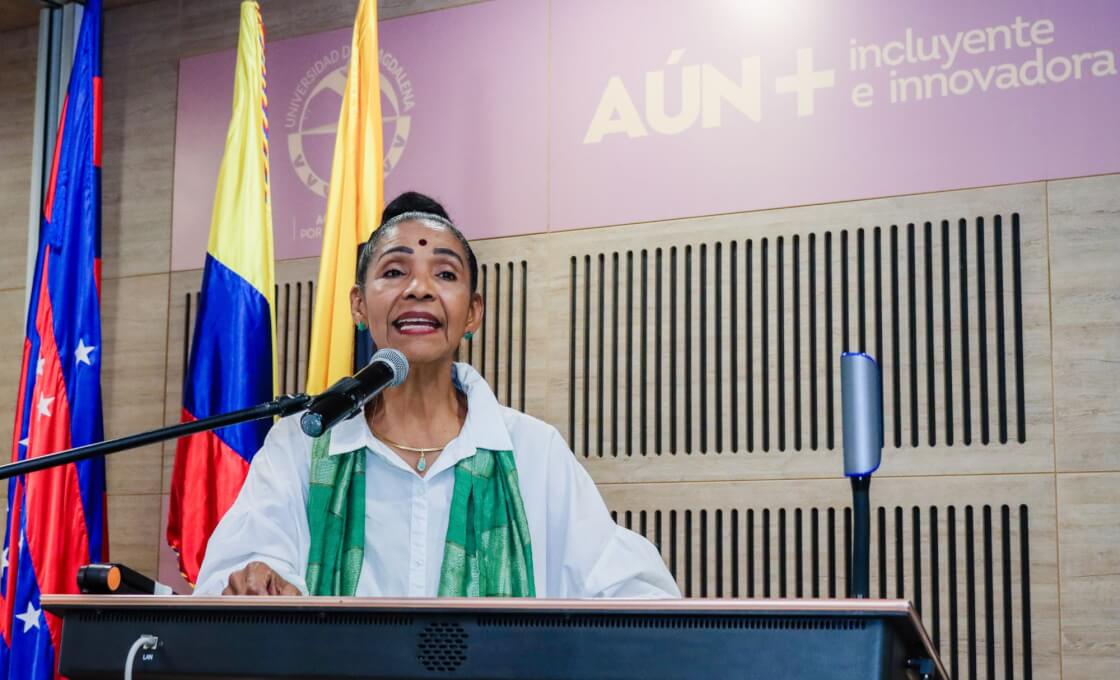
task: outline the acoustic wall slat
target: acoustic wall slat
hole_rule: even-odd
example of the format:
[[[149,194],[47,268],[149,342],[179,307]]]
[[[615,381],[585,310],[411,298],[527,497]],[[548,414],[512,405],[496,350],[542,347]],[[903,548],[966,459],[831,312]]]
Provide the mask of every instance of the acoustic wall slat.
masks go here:
[[[945,445],[952,446],[961,441],[962,422],[958,405],[961,386],[958,371],[953,371],[957,363],[954,359],[955,347],[960,344],[960,337],[954,337],[953,328],[954,310],[959,307],[961,297],[959,287],[954,285],[954,268],[959,259],[958,255],[959,245],[952,236],[950,221],[943,218],[935,228],[935,236],[940,242],[939,279],[934,282],[939,287],[940,305],[936,312],[940,322],[941,362],[939,379],[945,399],[945,408],[943,414],[946,423],[945,438]]]
[[[939,344],[940,335],[937,331],[935,311],[939,299],[934,283],[937,279],[937,268],[940,262],[940,253],[934,240],[932,223],[927,220],[922,224],[922,240],[923,304],[924,337],[922,342],[925,352],[920,364],[924,370],[925,387],[924,392],[925,397],[923,406],[926,440],[929,446],[934,446],[946,437],[943,414],[948,406],[949,395],[942,392],[938,384],[939,370],[943,356],[943,351]]]
[[[777,427],[779,451],[793,451],[794,410],[793,406],[794,390],[793,325],[793,311],[796,304],[792,291],[793,258],[792,237],[778,237],[777,242],[777,268],[776,277],[778,297],[775,307],[778,324],[778,340],[777,345],[778,369],[775,382],[777,389],[778,422]]]
[[[995,267],[994,220],[989,218],[977,222],[978,263],[977,270],[980,285],[978,310],[979,318],[978,333],[981,341],[979,354],[981,399],[980,404],[980,442],[986,445],[998,443],[998,363],[999,353],[997,348],[996,287],[992,278]]]
[[[746,431],[748,435],[747,452],[762,451],[763,392],[769,389],[763,378],[763,365],[767,359],[763,353],[762,336],[764,325],[761,321],[763,317],[762,295],[764,270],[761,263],[761,243],[757,243],[753,240],[748,240],[743,244],[746,255],[746,293],[744,297],[747,306],[744,321],[746,325],[744,335],[746,340],[747,371],[744,386],[747,396],[747,416]]]

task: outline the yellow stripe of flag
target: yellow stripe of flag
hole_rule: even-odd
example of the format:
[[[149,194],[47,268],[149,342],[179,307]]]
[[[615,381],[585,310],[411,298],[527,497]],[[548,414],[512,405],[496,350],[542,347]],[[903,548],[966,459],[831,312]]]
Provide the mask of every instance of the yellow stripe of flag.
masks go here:
[[[307,391],[313,393],[321,391],[338,379],[352,372],[354,329],[350,313],[349,292],[355,281],[357,249],[377,225],[383,201],[383,151],[376,4],[375,0],[360,0],[352,40],[351,58],[337,131],[320,263],[309,359]]]

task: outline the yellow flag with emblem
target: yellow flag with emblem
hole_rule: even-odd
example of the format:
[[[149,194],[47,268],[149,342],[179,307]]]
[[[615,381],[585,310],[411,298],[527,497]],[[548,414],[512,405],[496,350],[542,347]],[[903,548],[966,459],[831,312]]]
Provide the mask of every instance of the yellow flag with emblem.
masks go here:
[[[353,31],[351,56],[336,136],[312,326],[307,385],[307,392],[317,393],[353,371],[354,328],[350,312],[349,292],[355,281],[358,247],[378,225],[383,201],[383,150],[376,0],[360,0]]]

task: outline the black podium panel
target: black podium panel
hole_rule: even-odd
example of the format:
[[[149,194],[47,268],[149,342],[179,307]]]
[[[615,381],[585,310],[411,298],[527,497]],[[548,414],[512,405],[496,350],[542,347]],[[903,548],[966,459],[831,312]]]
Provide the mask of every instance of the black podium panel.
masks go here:
[[[226,598],[222,599],[118,597],[50,598],[45,609],[64,618],[60,672],[74,680],[121,677],[128,651],[139,635],[157,635],[160,647],[137,655],[134,672],[138,678],[445,678],[514,679],[729,678],[844,680],[920,678],[923,666],[931,679],[945,677],[910,605],[903,601],[713,600],[633,601],[391,600],[319,598]]]

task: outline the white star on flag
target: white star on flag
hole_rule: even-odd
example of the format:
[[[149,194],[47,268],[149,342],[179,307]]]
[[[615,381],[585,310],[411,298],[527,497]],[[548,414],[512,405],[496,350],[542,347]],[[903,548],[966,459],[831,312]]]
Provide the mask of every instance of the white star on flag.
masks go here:
[[[79,343],[75,351],[76,363],[83,363],[87,365],[92,365],[89,355],[96,349],[96,346],[86,346],[83,339],[79,337]]]
[[[37,360],[36,376],[41,376],[44,370],[45,364],[45,359],[40,356]]]
[[[26,448],[29,446],[29,438],[24,437],[26,438],[19,440],[19,445],[20,445]]]
[[[2,555],[2,564],[0,564],[0,573],[5,572],[9,565],[8,559],[9,549],[4,547]]]
[[[56,397],[48,397],[44,395],[41,395],[39,400],[37,409],[39,414],[45,416],[51,416],[50,408]]]
[[[23,633],[27,633],[33,628],[39,628],[40,624],[40,610],[35,608],[33,604],[29,602],[26,611],[22,614],[15,615],[16,618],[22,621],[24,626]]]

